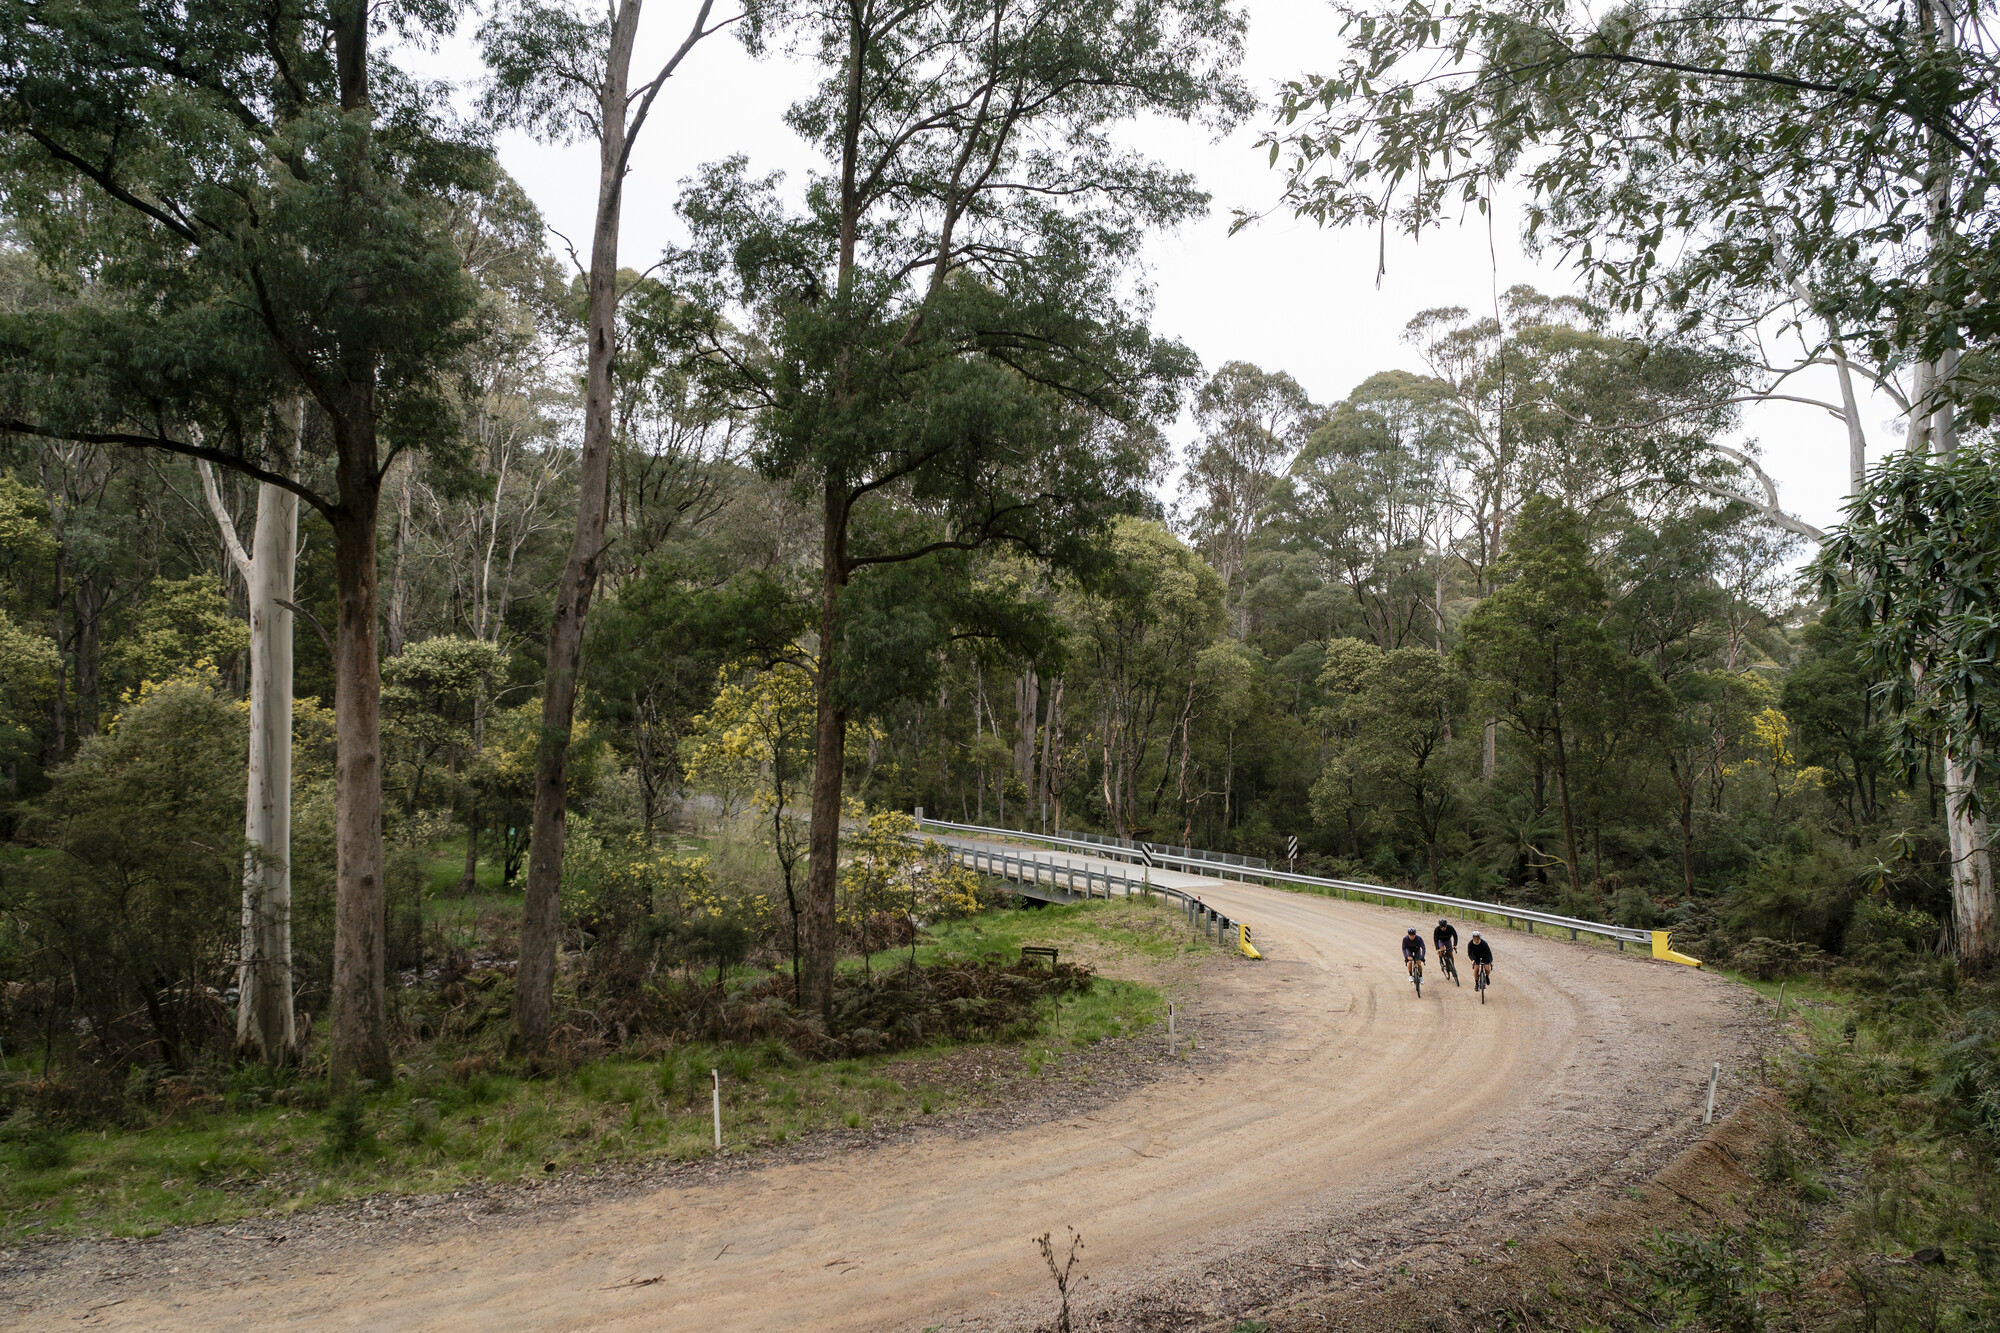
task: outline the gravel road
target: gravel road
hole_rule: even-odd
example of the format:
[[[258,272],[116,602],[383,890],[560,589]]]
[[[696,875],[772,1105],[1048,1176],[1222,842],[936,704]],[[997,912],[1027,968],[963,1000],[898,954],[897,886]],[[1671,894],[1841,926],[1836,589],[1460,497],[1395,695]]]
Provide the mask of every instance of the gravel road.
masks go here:
[[[1697,1134],[1710,1060],[1724,1063],[1722,1114],[1754,1084],[1757,1017],[1750,993],[1708,974],[1587,944],[1501,932],[1490,1004],[1447,982],[1415,998],[1397,957],[1397,940],[1412,914],[1157,871],[1155,882],[1192,885],[1226,913],[1251,922],[1267,961],[1227,966],[1186,1021],[1207,1057],[1189,1076],[1160,1080],[1085,1113],[965,1140],[942,1135],[620,1197],[556,1220],[467,1217],[422,1234],[266,1260],[238,1247],[106,1303],[70,1282],[35,1282],[11,1295],[19,1328],[501,1330],[700,1328],[704,1330],[1003,1329],[1046,1321],[1054,1298],[1032,1238],[1072,1226],[1086,1238],[1082,1311],[1102,1326],[1171,1327],[1280,1295],[1302,1272],[1377,1267],[1408,1247],[1518,1235],[1605,1198],[1656,1169]]]

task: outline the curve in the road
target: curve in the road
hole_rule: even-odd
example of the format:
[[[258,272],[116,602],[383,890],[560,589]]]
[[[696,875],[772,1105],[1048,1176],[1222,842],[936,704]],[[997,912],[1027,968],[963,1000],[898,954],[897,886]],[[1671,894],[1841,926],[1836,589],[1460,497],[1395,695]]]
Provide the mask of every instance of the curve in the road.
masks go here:
[[[1566,942],[1510,936],[1502,941],[1492,1004],[1474,1004],[1470,987],[1411,995],[1395,946],[1410,914],[1167,872],[1154,872],[1253,924],[1268,961],[1239,964],[1206,1002],[1209,1041],[1241,1033],[1241,1053],[1219,1074],[1158,1082],[1091,1116],[960,1141],[940,1137],[829,1161],[776,1166],[711,1185],[672,1187],[594,1208],[552,1229],[503,1226],[354,1252],[331,1266],[223,1288],[198,1280],[99,1309],[92,1327],[538,1330],[697,1327],[707,1330],[852,1329],[1000,1326],[1046,1312],[1045,1278],[1030,1238],[1071,1225],[1085,1235],[1096,1301],[1134,1297],[1188,1267],[1384,1207],[1462,1159],[1542,1189],[1590,1177],[1695,1117],[1706,1071],[1736,1013],[1728,984],[1702,973]],[[78,1310],[45,1308],[28,1313],[26,1326],[71,1327]],[[634,1273],[665,1279],[647,1286],[613,1286]]]

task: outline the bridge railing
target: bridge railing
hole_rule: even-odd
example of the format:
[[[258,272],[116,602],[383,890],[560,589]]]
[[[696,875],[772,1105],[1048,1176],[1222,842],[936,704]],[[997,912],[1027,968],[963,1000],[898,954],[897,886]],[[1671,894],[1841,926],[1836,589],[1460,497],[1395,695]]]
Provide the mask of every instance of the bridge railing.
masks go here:
[[[1376,898],[1386,907],[1391,900],[1422,904],[1464,912],[1477,912],[1525,923],[1532,934],[1536,924],[1569,931],[1572,940],[1585,933],[1617,941],[1621,948],[1628,942],[1651,946],[1656,957],[1669,955],[1665,932],[1591,921],[1535,909],[1365,883],[1305,875],[1269,869],[1230,867],[1240,881],[1273,884],[1292,884],[1315,889],[1332,889],[1344,897]],[[1122,847],[1075,838],[935,820],[918,815],[919,831],[938,829],[984,840],[1001,839],[1072,849],[1100,859],[1115,859],[1181,869],[1189,873],[1216,875],[1218,863],[1211,860],[1173,855],[1170,851],[1138,845]]]
[[[1177,903],[1190,925],[1223,946],[1231,942],[1243,925],[1185,890],[1153,883],[1143,871],[1139,876],[1076,864],[1071,860],[1059,859],[1053,854],[1017,853],[960,837],[928,835],[920,828],[919,833],[945,848],[952,859],[974,871],[1054,894],[1057,901],[1084,900],[1115,895],[1156,894]],[[935,828],[939,821],[923,821]]]

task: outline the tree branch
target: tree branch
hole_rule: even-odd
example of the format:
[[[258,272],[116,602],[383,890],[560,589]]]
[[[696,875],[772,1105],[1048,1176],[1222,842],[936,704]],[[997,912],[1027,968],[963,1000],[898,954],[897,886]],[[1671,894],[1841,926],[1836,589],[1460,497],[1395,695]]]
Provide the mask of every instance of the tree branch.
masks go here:
[[[224,545],[243,580],[248,584],[252,581],[252,563],[250,554],[246,551],[234,526],[234,521],[222,499],[212,466],[206,459],[196,459],[196,465],[208,505],[217,523]]]
[[[259,481],[292,492],[330,520],[334,515],[336,506],[309,488],[292,479],[224,451],[159,435],[150,436],[121,432],[73,432],[52,430],[30,423],[0,418],[0,431],[39,438],[156,449],[208,462],[240,472]]]

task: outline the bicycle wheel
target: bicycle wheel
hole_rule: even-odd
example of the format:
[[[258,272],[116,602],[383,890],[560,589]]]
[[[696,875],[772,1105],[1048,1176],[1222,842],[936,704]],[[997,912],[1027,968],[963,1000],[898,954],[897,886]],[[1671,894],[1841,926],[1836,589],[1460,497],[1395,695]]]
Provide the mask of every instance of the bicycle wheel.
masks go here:
[[[1412,969],[1412,977],[1417,998],[1421,999],[1422,973],[1422,969],[1420,965]]]
[[[1479,993],[1480,1001],[1483,1006],[1486,1002],[1486,996],[1487,982],[1483,974],[1477,976],[1475,981],[1476,989]]]

